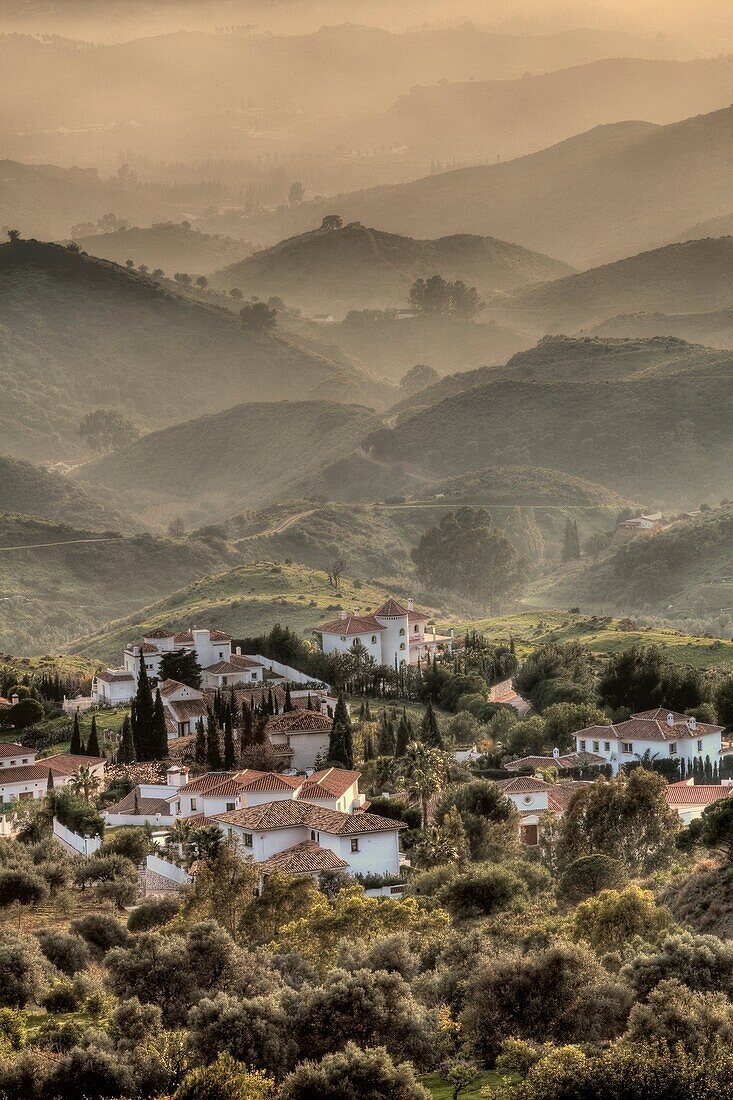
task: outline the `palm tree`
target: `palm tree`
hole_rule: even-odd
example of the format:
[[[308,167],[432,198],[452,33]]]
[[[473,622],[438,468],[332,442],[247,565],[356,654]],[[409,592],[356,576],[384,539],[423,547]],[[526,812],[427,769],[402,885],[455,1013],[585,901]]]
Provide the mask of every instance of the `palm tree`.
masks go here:
[[[399,787],[420,802],[423,831],[428,828],[429,804],[431,796],[441,791],[445,785],[448,771],[448,754],[439,749],[413,741],[408,744],[404,756],[400,759],[395,772]]]
[[[80,765],[78,769],[73,773],[69,782],[69,786],[73,794],[80,796],[88,803],[91,802],[93,797],[98,793],[101,786],[101,781],[93,774],[88,766],[84,765]]]

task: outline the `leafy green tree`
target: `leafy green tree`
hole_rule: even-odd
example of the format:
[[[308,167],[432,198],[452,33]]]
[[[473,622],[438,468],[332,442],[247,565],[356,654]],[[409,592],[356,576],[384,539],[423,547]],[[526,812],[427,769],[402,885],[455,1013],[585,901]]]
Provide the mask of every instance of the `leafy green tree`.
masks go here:
[[[564,751],[574,747],[574,733],[592,725],[609,725],[609,719],[600,709],[591,704],[564,702],[559,702],[549,706],[543,711],[544,731],[547,744]]]
[[[102,453],[109,453],[133,442],[139,437],[139,431],[116,409],[98,409],[88,413],[82,418],[79,429],[79,435],[92,449]]]
[[[20,867],[0,870],[0,907],[4,908],[16,904],[24,906],[32,906],[37,905],[47,897],[48,891],[42,877],[28,869]]]
[[[354,763],[353,732],[350,718],[343,693],[340,693],[336,703],[329,743],[328,757],[330,761],[349,770],[353,769]]]
[[[517,506],[510,513],[503,527],[504,533],[514,547],[518,555],[529,563],[532,568],[536,569],[543,563],[545,551],[544,538],[531,509],[524,509]]]
[[[724,992],[729,996],[733,994],[733,944],[710,935],[699,935],[689,931],[668,933],[659,943],[645,946],[622,969],[619,976],[632,989],[639,1000],[645,1000],[656,986],[670,979],[677,979],[691,989],[704,992]]]
[[[513,686],[522,697],[532,702],[536,710],[542,712],[552,705],[563,701],[581,703],[591,701],[587,697],[593,695],[593,669],[590,652],[577,642],[565,643],[549,643],[539,646],[528,655],[513,677]],[[566,684],[576,688],[576,692],[567,690]],[[571,698],[577,692],[580,698]]]
[[[564,871],[558,884],[559,893],[564,899],[573,904],[580,902],[602,890],[615,889],[625,886],[628,880],[628,874],[623,864],[618,860],[606,854],[597,852],[580,857],[571,863]]]
[[[50,963],[67,976],[72,977],[87,968],[91,958],[88,946],[80,936],[54,928],[48,928],[38,931],[37,937],[41,950]]]
[[[501,601],[515,594],[522,586],[526,578],[526,567],[507,538],[493,527],[488,510],[464,507],[445,515],[438,525],[425,532],[411,554],[423,582],[432,589],[453,591],[478,603],[486,603],[493,615]]]
[[[630,938],[637,936],[648,941],[654,939],[673,922],[669,911],[656,905],[653,894],[633,884],[619,890],[606,889],[579,904],[574,913],[572,926],[575,937],[584,940],[600,953],[624,949]]]
[[[728,675],[719,681],[715,693],[715,707],[719,721],[728,728],[733,727],[733,675]]]
[[[468,287],[460,279],[450,283],[440,275],[434,275],[426,279],[418,278],[410,288],[410,301],[413,308],[424,314],[456,316],[466,320],[474,318],[484,305],[475,287]]]
[[[702,823],[701,840],[705,846],[722,852],[729,861],[733,859],[733,799],[724,797],[705,807],[702,814]]]
[[[196,689],[201,688],[202,672],[195,650],[184,650],[165,652],[160,661],[158,677],[162,681],[171,679]]]
[[[39,722],[43,717],[44,712],[41,704],[35,698],[27,697],[20,700],[9,708],[7,712],[7,719],[8,723],[12,728],[19,729],[25,729]]]
[[[487,860],[498,861],[519,851],[519,813],[511,800],[507,799],[497,785],[487,780],[478,779],[467,782],[451,785],[440,798],[435,809],[435,822],[442,826],[451,811],[458,810],[470,847],[471,858],[477,861]]]
[[[409,395],[417,392],[439,381],[440,375],[432,367],[422,364],[417,364],[406,372],[400,380],[399,386],[402,392]]]
[[[272,309],[264,302],[253,302],[247,304],[240,309],[239,315],[244,327],[252,331],[261,332],[269,331],[275,326],[277,318],[276,310]]]
[[[331,214],[324,217],[321,224],[321,229],[331,231],[339,229],[343,227],[343,220],[339,215]]]
[[[395,773],[400,787],[419,802],[421,809],[421,819],[423,831],[427,828],[429,821],[429,805],[431,797],[439,792],[446,784],[448,772],[448,757],[442,750],[417,742],[410,742],[403,756],[397,761]]]
[[[430,1100],[430,1094],[415,1078],[413,1069],[409,1063],[395,1064],[384,1047],[378,1047],[364,1050],[349,1042],[341,1052],[327,1055],[320,1062],[304,1061],[284,1080],[278,1100],[344,1100],[378,1100],[387,1096],[392,1100]]]
[[[256,1065],[280,1078],[294,1065],[297,1058],[297,1046],[292,1034],[293,1024],[279,999],[271,995],[241,998],[221,992],[212,997],[203,999],[192,1011],[189,1019],[190,1039],[194,1052],[202,1059],[210,1059],[213,1054],[226,1054],[248,1065]]]
[[[715,1057],[717,1045],[724,1045],[728,1050],[733,1039],[733,1004],[723,993],[693,991],[676,979],[663,980],[650,994],[646,1003],[637,1003],[632,1008],[622,1042],[634,1046],[641,1044],[666,1044],[672,1051],[679,1047],[689,1047],[704,1055]]]
[[[509,870],[500,866],[489,864],[482,864],[453,877],[439,890],[438,899],[456,919],[471,919],[483,916],[489,916],[509,907],[512,903],[526,895],[526,887],[520,878]]]
[[[35,939],[5,930],[0,938],[0,1005],[12,1008],[21,1008],[30,1002],[35,1000],[45,991],[47,964]]]

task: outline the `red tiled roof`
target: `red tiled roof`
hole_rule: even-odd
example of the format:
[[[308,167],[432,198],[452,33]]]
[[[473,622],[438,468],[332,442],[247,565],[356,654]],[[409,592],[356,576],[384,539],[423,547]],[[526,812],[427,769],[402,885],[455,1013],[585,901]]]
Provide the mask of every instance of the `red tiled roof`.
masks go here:
[[[668,714],[672,714],[674,719],[675,725],[683,725],[687,727],[689,716],[676,712],[670,711],[664,708],[656,708],[658,709],[636,713],[631,716],[634,719],[648,719],[655,720],[661,723],[666,727],[666,722]],[[696,730],[688,732],[693,736],[697,733],[711,733],[722,732],[725,727],[713,724],[696,721]]]
[[[25,754],[28,755],[35,755],[37,750],[33,748],[24,746],[11,742],[0,742],[0,758],[11,757]]]
[[[210,630],[210,640],[213,642],[224,642],[232,640],[232,636],[220,630]]]
[[[685,806],[708,805],[723,798],[730,797],[733,789],[727,786],[706,784],[700,785],[687,784],[684,780],[667,786],[664,791],[665,800],[671,805]]]
[[[368,615],[364,616],[348,615],[346,617],[333,620],[317,628],[315,632],[320,633],[335,634],[344,636],[378,631],[387,629],[384,625],[379,623],[374,616]]]
[[[132,673],[124,672],[120,672],[116,670],[107,670],[96,673],[96,679],[100,680],[107,683],[135,681]]]
[[[174,795],[167,797],[172,798],[177,798],[179,793],[205,793],[221,785],[226,781],[244,773],[230,772],[207,772],[190,781],[185,785]]]
[[[430,616],[414,611],[408,611],[408,621],[411,622],[427,621]]]
[[[341,870],[348,867],[348,863],[342,859],[329,849],[321,847],[315,840],[305,840],[276,854],[260,866],[265,874],[276,872],[294,875],[316,873],[326,870]]]
[[[63,754],[56,754],[43,759],[42,763],[47,767],[51,766],[54,770],[64,774],[71,774],[76,771],[82,766],[92,768],[101,764],[106,765],[106,759],[79,755]]]
[[[288,799],[237,810],[216,816],[217,820],[226,824],[256,831],[302,826],[314,828],[336,835],[347,835],[361,833],[389,831],[408,827],[404,823],[369,813],[350,814],[332,810],[305,802]]]
[[[521,794],[548,791],[551,789],[551,785],[533,776],[521,776],[511,779],[498,781],[497,785],[501,787],[503,791],[506,795],[515,794]]]
[[[158,653],[159,651],[158,647],[152,644],[146,642],[142,642],[138,647],[141,653]]]
[[[374,612],[375,616],[388,618],[397,617],[403,617],[408,615],[408,610],[392,598],[389,598],[378,610]]]
[[[173,694],[179,689],[184,688],[195,692],[198,690],[171,678],[169,678],[159,683],[158,687],[164,697]],[[201,695],[200,691],[198,694]]]
[[[169,700],[167,706],[179,722],[189,721],[193,719],[206,716],[207,708],[203,700],[195,699],[190,700]]]
[[[126,795],[118,802],[105,808],[105,812],[109,814],[136,814],[140,816],[152,817],[159,813],[163,816],[170,816],[170,807],[165,798],[144,798],[139,796],[139,786]],[[136,792],[138,796],[137,809],[135,807],[135,798]]]
[[[293,732],[330,732],[333,724],[333,720],[317,711],[295,710],[271,717],[267,723],[267,733],[276,732],[280,733]]]
[[[193,635],[191,631],[184,632],[179,632],[174,635],[174,642],[178,644],[193,644]]]
[[[303,781],[302,777],[292,777],[273,772],[270,772],[258,775],[255,775],[254,778],[248,779],[244,782],[243,787],[246,791],[269,791],[296,790],[303,785]]]
[[[60,769],[46,763],[37,763],[21,766],[4,768],[0,769],[0,788],[15,783],[23,783],[47,778],[49,769],[58,777],[62,777],[65,773]]]
[[[231,660],[222,660],[213,665],[206,668],[205,671],[214,674],[222,674],[238,672],[243,670],[261,668],[263,667],[260,663],[240,655],[232,655]]]
[[[174,631],[163,628],[156,628],[150,631],[146,631],[143,636],[146,639],[152,638],[153,639],[167,639],[174,636]]]
[[[361,773],[357,771],[335,768],[331,767],[322,771],[312,773],[306,782],[298,796],[299,798],[316,797],[326,797],[330,796],[338,798],[349,790],[361,777]],[[314,791],[310,792],[313,786],[324,793],[319,795]],[[307,789],[309,794],[305,795]]]
[[[575,738],[587,738],[628,741],[633,739],[665,742],[683,739],[694,739],[709,734],[721,733],[724,727],[699,722],[694,729],[689,729],[687,716],[668,711],[662,707],[654,710],[633,715],[626,721],[608,726],[593,725],[575,732]],[[666,719],[670,712],[674,717],[674,725],[668,725]]]
[[[503,765],[506,770],[515,771],[526,766],[538,769],[555,768],[561,771],[582,766],[600,766],[609,763],[603,757],[589,752],[572,752],[559,757],[547,756],[528,756],[510,761]],[[606,730],[610,727],[602,727]]]

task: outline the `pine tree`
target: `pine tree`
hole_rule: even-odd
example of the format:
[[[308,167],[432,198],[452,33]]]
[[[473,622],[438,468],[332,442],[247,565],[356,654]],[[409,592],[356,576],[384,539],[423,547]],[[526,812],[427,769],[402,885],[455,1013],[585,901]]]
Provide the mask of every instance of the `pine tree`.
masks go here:
[[[421,742],[430,747],[443,749],[444,743],[443,738],[438,723],[432,701],[428,703],[420,725],[419,737]]]
[[[393,723],[391,718],[383,710],[379,723],[377,751],[379,756],[393,756],[395,752],[395,736]]]
[[[69,753],[72,755],[83,755],[83,750],[82,746],[80,729],[78,711],[74,713],[72,733],[70,742]]]
[[[153,743],[153,699],[143,654],[140,654],[140,664],[135,701],[135,721],[134,730],[136,757],[139,762],[143,762],[155,759]]]
[[[92,717],[90,733],[87,741],[85,755],[92,757],[100,758],[101,756],[96,719],[96,715],[93,714]]]
[[[398,723],[395,735],[395,743],[394,754],[396,758],[401,758],[405,753],[407,746],[414,738],[411,720],[404,709]]]
[[[340,693],[335,707],[332,727],[329,744],[329,760],[350,770],[354,768],[353,740],[353,735],[351,723],[343,693]]]
[[[226,724],[224,730],[224,769],[229,771],[234,769],[236,761],[233,734],[230,719]]]
[[[153,711],[151,739],[151,745],[152,759],[161,760],[168,758],[168,737],[163,704],[160,690],[156,689],[155,699]]]
[[[123,721],[120,742],[117,754],[117,763],[128,765],[135,762],[135,749],[132,731],[132,725],[130,716],[126,715]]]
[[[287,681],[285,688],[285,696],[284,700],[283,713],[291,712],[294,708],[291,697],[290,685]]]
[[[220,742],[220,729],[218,720],[215,714],[210,710],[207,717],[206,744],[206,755],[209,768],[213,771],[221,770],[222,766]]]
[[[199,718],[196,723],[196,732],[194,758],[197,765],[204,766],[207,762],[207,740],[203,718]]]

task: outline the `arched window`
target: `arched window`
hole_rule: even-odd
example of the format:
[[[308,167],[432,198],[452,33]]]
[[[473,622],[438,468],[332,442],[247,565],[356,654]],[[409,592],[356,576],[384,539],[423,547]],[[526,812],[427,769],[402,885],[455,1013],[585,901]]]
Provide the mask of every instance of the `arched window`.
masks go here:
[[[405,650],[405,643],[403,642],[401,643],[400,644],[400,650]]]
[[[405,634],[405,630],[404,628],[400,628],[399,634],[400,636],[404,636]]]

